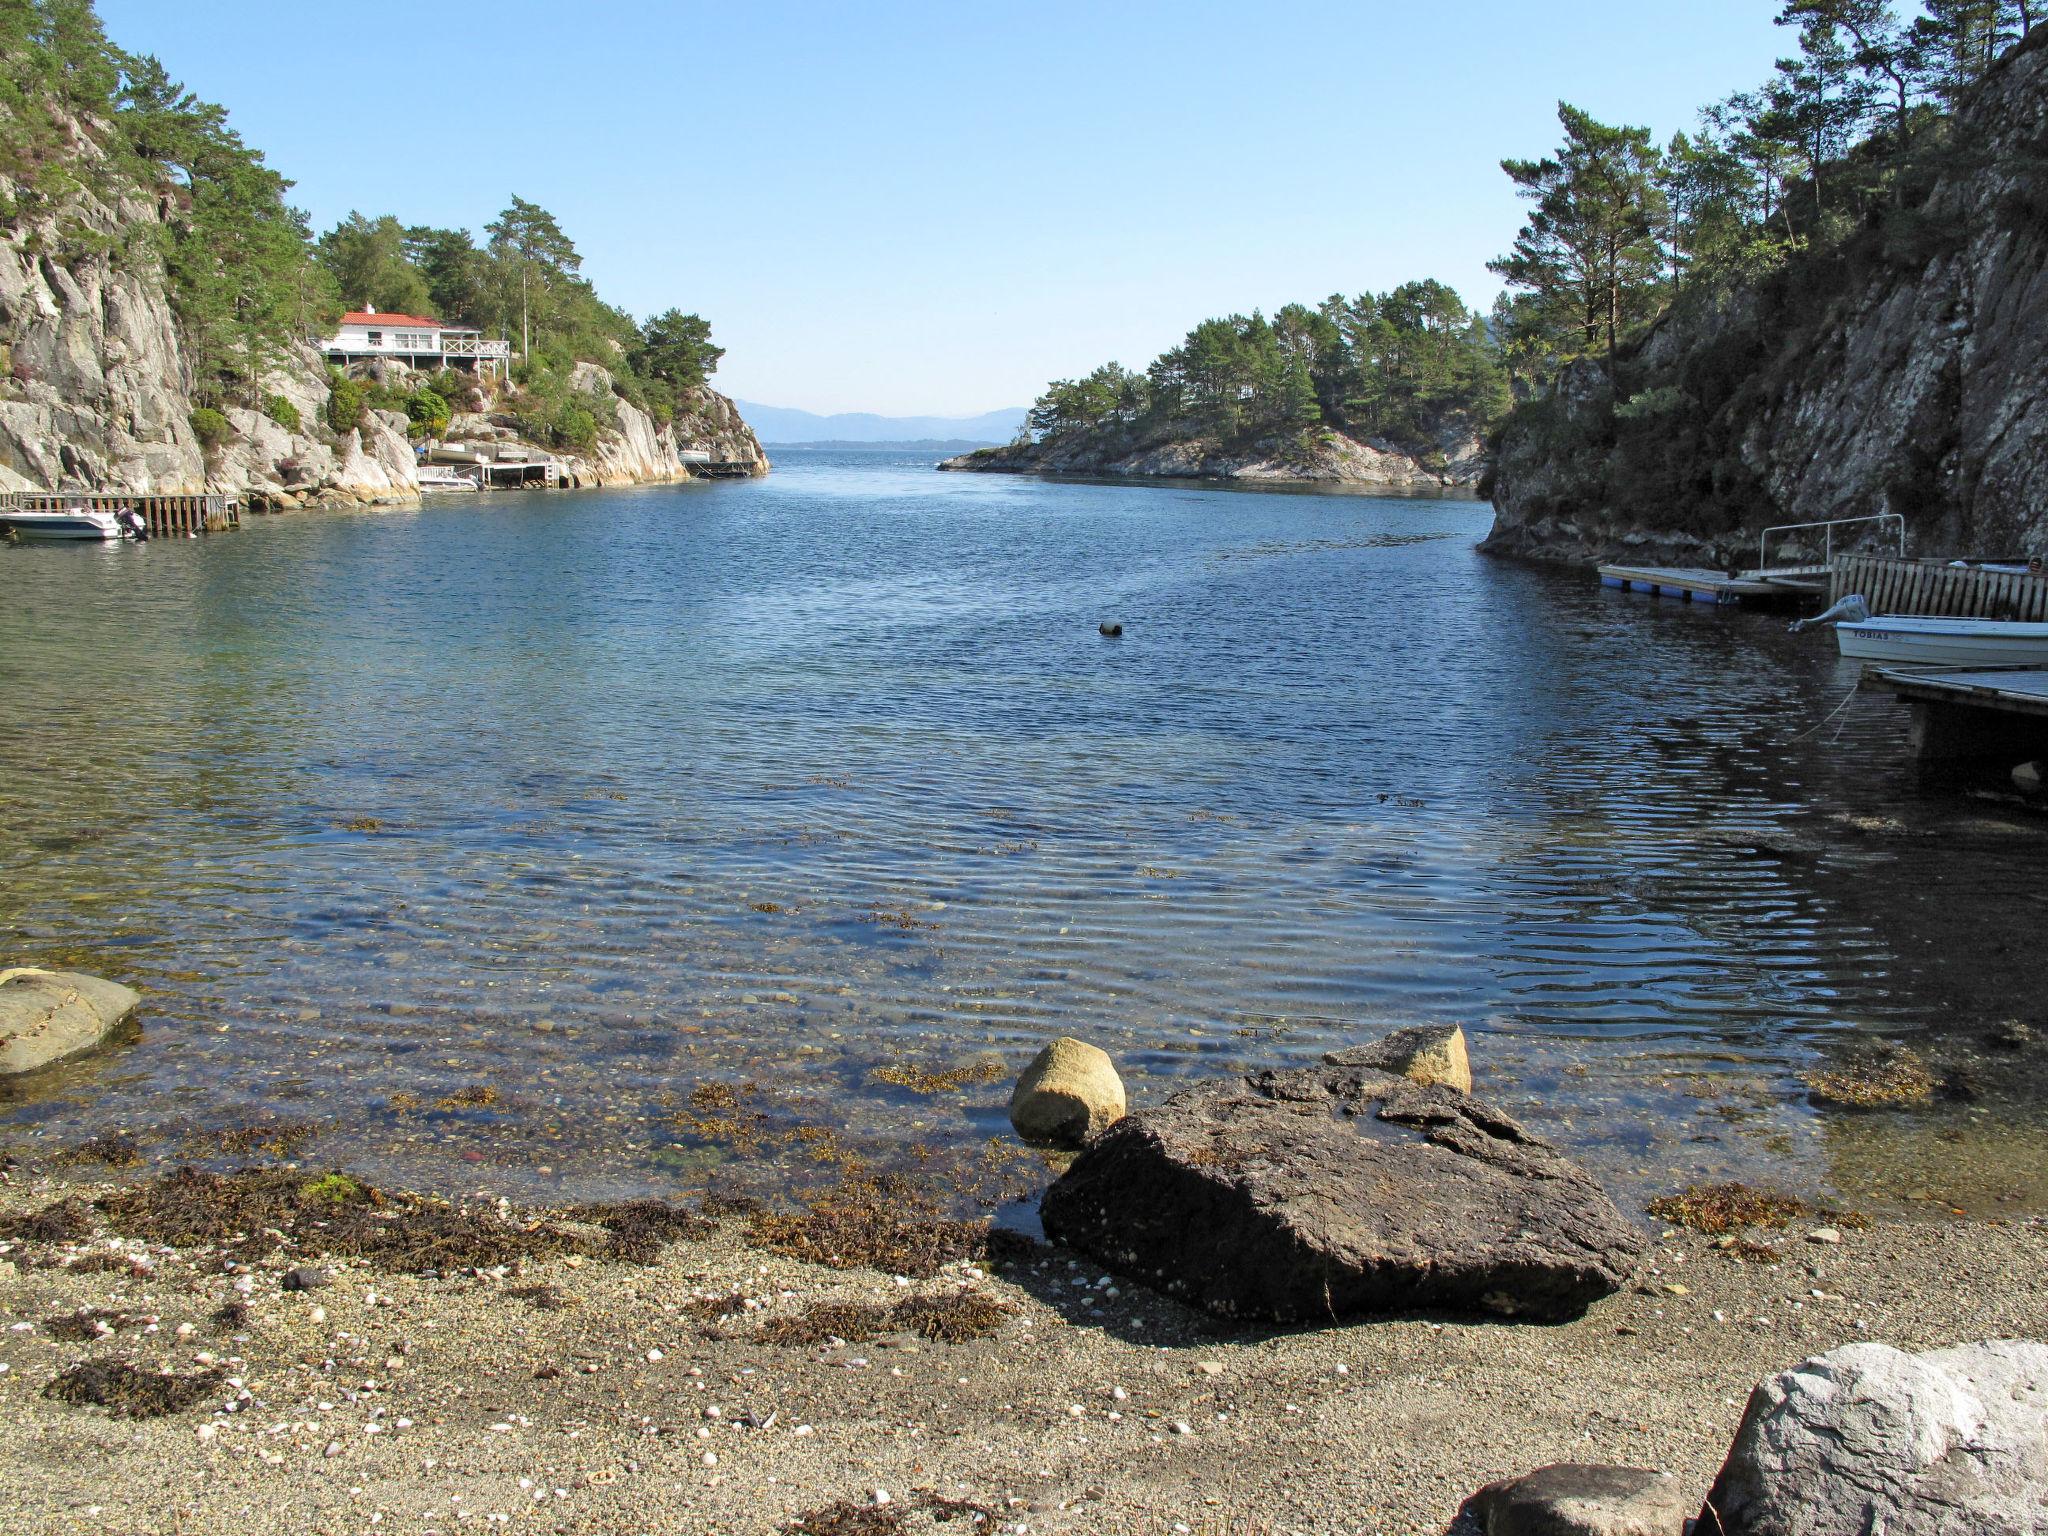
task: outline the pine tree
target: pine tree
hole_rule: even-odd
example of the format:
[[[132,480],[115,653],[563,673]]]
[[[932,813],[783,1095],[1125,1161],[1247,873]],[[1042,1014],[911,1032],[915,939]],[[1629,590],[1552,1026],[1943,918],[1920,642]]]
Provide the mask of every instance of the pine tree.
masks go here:
[[[1510,253],[1488,264],[1513,287],[1525,289],[1539,300],[1544,323],[1561,346],[1575,333],[1584,351],[1604,343],[1611,375],[1621,332],[1651,309],[1663,259],[1654,233],[1663,221],[1663,195],[1656,182],[1659,154],[1646,128],[1603,125],[1579,109],[1560,102],[1559,117],[1566,139],[1556,156],[1540,161],[1504,160],[1501,166],[1533,208]]]

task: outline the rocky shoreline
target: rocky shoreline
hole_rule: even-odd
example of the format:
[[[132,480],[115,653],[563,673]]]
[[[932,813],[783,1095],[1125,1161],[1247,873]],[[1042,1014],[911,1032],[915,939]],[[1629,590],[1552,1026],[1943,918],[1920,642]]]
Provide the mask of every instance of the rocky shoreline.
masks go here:
[[[1894,1536],[1961,1530],[2035,1532],[2048,1483],[2048,1346],[2048,1231],[2042,1220],[1880,1224],[1741,1185],[1690,1190],[1626,1217],[1562,1156],[1477,1098],[1461,1030],[1410,1028],[1304,1068],[1196,1083],[1156,1104],[1130,1106],[1110,1058],[1079,1040],[1049,1044],[1018,1081],[1009,1111],[1020,1132],[1080,1150],[1046,1155],[1045,1227],[1067,1247],[946,1210],[964,1187],[940,1155],[899,1176],[831,1145],[839,1182],[774,1206],[712,1194],[519,1209],[490,1190],[394,1191],[299,1157],[319,1128],[271,1120],[157,1150],[119,1133],[0,1165],[0,1524],[28,1536],[95,1525],[243,1532],[445,1531],[520,1523],[551,1531],[886,1536],[960,1528],[1011,1533],[1451,1533],[1455,1536],[1682,1536],[1694,1511],[1736,1536],[1830,1536],[1878,1508]],[[91,1049],[132,1013],[134,995],[79,977],[20,970],[0,979],[1,1035],[46,1034],[40,1060]],[[1321,1269],[1330,1279],[1322,1306],[1246,1306],[1234,1281]],[[712,1084],[689,1096],[703,1135],[741,1100]]]
[[[1323,484],[1421,491],[1469,488],[1479,482],[1483,450],[1476,439],[1463,438],[1440,445],[1439,451],[1423,457],[1386,442],[1358,438],[1326,428],[1308,445],[1293,436],[1231,446],[1207,438],[1144,444],[1106,444],[1092,439],[1081,442],[1019,442],[952,457],[937,465],[943,471],[1036,474],[1083,478],[1198,479],[1250,484]]]
[[[2038,1222],[1876,1226],[1762,1265],[1682,1228],[1662,1233],[1633,1287],[1561,1326],[1424,1316],[1293,1332],[1233,1331],[1061,1252],[1018,1242],[915,1275],[811,1263],[764,1249],[736,1218],[662,1247],[647,1264],[570,1252],[462,1272],[414,1273],[289,1250],[239,1256],[229,1244],[120,1238],[91,1206],[136,1187],[14,1172],[0,1188],[0,1458],[0,1524],[24,1536],[148,1520],[223,1533],[442,1531],[523,1521],[546,1531],[879,1532],[975,1529],[1046,1533],[1445,1532],[1478,1488],[1546,1464],[1595,1462],[1664,1469],[1693,1508],[1713,1484],[1752,1387],[1822,1350],[1876,1338],[1912,1351],[2048,1328],[2048,1230]],[[80,1403],[119,1378],[77,1374],[86,1361],[177,1378],[183,1407],[142,1417]],[[25,1237],[21,1220],[64,1199],[93,1214],[89,1233]]]

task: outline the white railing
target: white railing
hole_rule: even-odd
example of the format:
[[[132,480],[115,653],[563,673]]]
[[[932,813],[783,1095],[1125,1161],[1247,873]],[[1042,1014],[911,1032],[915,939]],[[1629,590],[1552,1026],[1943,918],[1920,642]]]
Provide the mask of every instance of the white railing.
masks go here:
[[[1907,525],[1902,514],[1889,512],[1881,514],[1771,526],[1760,533],[1758,570],[1770,569],[1767,548],[1772,535],[1814,529],[1825,529],[1823,565],[1832,565],[1834,530],[1838,527],[1870,523],[1896,525],[1898,556],[1904,557]]]
[[[509,341],[491,339],[448,337],[443,340],[442,351],[449,356],[470,356],[484,358],[504,358],[509,356]]]

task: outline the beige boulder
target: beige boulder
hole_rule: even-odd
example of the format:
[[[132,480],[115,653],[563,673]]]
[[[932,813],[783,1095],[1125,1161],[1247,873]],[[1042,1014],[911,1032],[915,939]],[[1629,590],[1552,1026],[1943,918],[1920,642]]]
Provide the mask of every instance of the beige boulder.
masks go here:
[[[135,1015],[141,1000],[139,994],[124,985],[88,975],[23,967],[0,969],[0,1076],[23,1073],[94,1047]]]
[[[1465,1036],[1461,1028],[1453,1024],[1404,1027],[1373,1043],[1328,1053],[1324,1061],[1330,1065],[1373,1068],[1402,1076],[1424,1086],[1439,1084],[1469,1094],[1474,1089]]]
[[[1077,1147],[1124,1116],[1128,1105],[1124,1088],[1109,1055],[1097,1047],[1070,1037],[1060,1037],[1039,1052],[1021,1075],[1010,1099],[1009,1114],[1014,1127],[1025,1140]]]

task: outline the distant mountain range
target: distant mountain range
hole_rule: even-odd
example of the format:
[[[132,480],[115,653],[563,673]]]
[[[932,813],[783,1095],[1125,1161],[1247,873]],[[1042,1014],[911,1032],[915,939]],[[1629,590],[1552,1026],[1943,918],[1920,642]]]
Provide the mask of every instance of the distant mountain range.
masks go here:
[[[1014,407],[966,417],[916,416],[892,417],[869,413],[819,414],[742,400],[734,402],[763,445],[879,443],[920,445],[935,441],[976,446],[1010,442],[1025,419],[1026,408]]]

